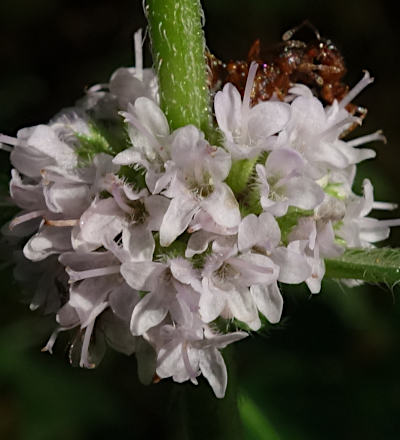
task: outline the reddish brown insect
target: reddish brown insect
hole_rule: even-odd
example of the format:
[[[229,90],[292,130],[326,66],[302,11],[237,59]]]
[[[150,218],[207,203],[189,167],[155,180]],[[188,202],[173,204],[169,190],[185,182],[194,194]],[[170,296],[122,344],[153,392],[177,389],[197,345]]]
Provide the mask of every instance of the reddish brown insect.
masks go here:
[[[270,99],[274,94],[282,101],[287,94],[289,89],[296,83],[304,83],[313,89],[315,94],[326,103],[330,104],[336,99],[340,101],[347,93],[349,89],[347,85],[343,83],[342,79],[346,72],[344,61],[339,51],[331,41],[321,38],[319,32],[307,20],[298,26],[288,31],[283,35],[281,43],[275,47],[264,52],[261,51],[260,41],[256,40],[251,47],[246,61],[231,61],[225,64],[211,54],[207,55],[209,66],[209,79],[210,87],[215,91],[222,87],[225,83],[230,82],[234,84],[243,96],[249,68],[252,61],[257,62],[259,66],[255,80],[252,95],[252,104]],[[314,38],[307,43],[291,38],[304,26],[310,27],[314,34]],[[348,110],[354,113],[359,112],[363,114],[363,110],[351,105]]]

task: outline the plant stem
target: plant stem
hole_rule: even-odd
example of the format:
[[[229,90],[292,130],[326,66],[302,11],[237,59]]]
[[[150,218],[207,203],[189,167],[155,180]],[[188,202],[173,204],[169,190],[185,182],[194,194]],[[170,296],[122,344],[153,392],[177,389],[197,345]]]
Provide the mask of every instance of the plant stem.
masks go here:
[[[154,65],[159,80],[161,108],[165,113],[172,130],[189,124],[193,124],[204,132],[207,138],[211,141],[214,136],[210,98],[207,82],[207,75],[205,53],[205,41],[202,27],[203,13],[199,0],[147,0],[146,9],[150,32]]]
[[[378,249],[349,249],[339,259],[329,259],[325,261],[326,265],[326,277],[342,279],[356,279],[368,282],[381,282],[393,285],[397,283],[400,279],[400,249],[395,249],[382,248]]]

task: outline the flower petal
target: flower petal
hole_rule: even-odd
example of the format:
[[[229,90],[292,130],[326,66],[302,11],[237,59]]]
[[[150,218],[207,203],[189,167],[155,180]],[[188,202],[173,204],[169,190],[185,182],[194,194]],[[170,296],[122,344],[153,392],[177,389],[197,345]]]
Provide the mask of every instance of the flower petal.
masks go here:
[[[278,247],[272,254],[270,258],[280,267],[278,281],[289,284],[297,284],[304,281],[311,276],[311,268],[307,262],[306,257],[287,248],[283,247]]]
[[[222,91],[217,92],[214,99],[214,105],[217,122],[219,127],[225,134],[231,138],[231,134],[236,128],[240,127],[242,102],[240,94],[236,88],[230,83],[226,83]]]
[[[217,398],[223,398],[225,394],[227,383],[227,372],[224,360],[220,352],[216,348],[212,348],[207,350],[199,350],[199,357],[200,361],[199,363],[200,369],[203,375],[207,380],[212,388]]]
[[[129,286],[137,290],[143,290],[147,291],[151,290],[153,281],[155,279],[164,271],[166,266],[161,263],[149,261],[142,261],[138,262],[124,262],[121,266],[121,274],[124,278]]]
[[[215,189],[212,194],[201,202],[201,208],[205,210],[213,219],[218,224],[231,228],[238,226],[241,218],[238,203],[231,189],[226,184],[223,183],[216,185]]]
[[[259,103],[250,109],[248,121],[248,130],[250,138],[255,142],[258,143],[277,133],[283,129],[289,121],[290,115],[290,107],[287,103],[266,101]]]
[[[60,228],[48,226],[43,226],[39,232],[30,238],[30,239],[25,245],[23,251],[25,257],[32,261],[40,261],[52,254],[62,253],[71,249],[71,227]]]
[[[151,328],[159,324],[164,319],[168,312],[168,309],[164,303],[164,298],[157,292],[151,292],[146,294],[135,307],[132,314],[130,325],[130,330],[133,335],[141,335]]]
[[[253,297],[259,311],[273,324],[279,322],[282,313],[283,307],[283,299],[278,286],[276,282],[268,286],[264,285],[255,285],[250,288]]]
[[[129,256],[132,261],[151,261],[153,257],[153,253],[155,248],[155,242],[153,236],[151,232],[148,228],[146,224],[135,224],[122,228],[122,238],[123,248],[129,252]]]
[[[172,200],[164,217],[160,229],[160,244],[164,247],[168,247],[180,234],[184,232],[198,209],[198,202],[192,198],[181,196],[183,197],[176,197]]]

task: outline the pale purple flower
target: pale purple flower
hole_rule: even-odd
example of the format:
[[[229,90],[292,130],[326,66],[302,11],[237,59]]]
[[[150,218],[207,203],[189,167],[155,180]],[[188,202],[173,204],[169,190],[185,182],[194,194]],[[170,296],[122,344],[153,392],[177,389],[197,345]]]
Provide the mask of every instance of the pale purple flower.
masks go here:
[[[114,159],[114,163],[119,165],[142,166],[146,171],[145,177],[147,186],[152,193],[157,193],[161,190],[157,184],[165,172],[165,164],[170,157],[169,150],[169,136],[170,132],[168,122],[163,112],[154,101],[145,97],[141,97],[136,99],[134,104],[128,104],[128,112],[122,112],[128,127],[128,132],[133,146],[130,148],[119,153]]]
[[[321,282],[325,272],[325,267],[324,258],[334,258],[339,256],[345,251],[342,247],[336,244],[334,231],[331,220],[327,221],[321,220],[317,221],[312,217],[304,217],[299,220],[298,224],[292,231],[289,236],[289,241],[288,250],[305,256],[312,270],[311,275],[306,279],[306,283],[312,293],[318,293],[321,288]]]
[[[80,218],[79,224],[75,229],[73,237],[74,248],[88,251],[93,250],[105,245],[114,239],[118,234],[122,233],[122,240],[124,248],[130,253],[130,258],[134,260],[147,260],[152,258],[155,244],[152,231],[159,231],[164,216],[169,204],[169,200],[161,195],[150,195],[146,189],[135,191],[127,185],[113,177],[109,190],[113,196],[105,199],[95,200]]]
[[[187,321],[178,327],[167,324],[155,329],[149,336],[157,343],[157,375],[161,378],[171,377],[177,382],[182,382],[190,380],[197,385],[197,378],[201,373],[207,379],[218,399],[224,397],[227,383],[227,373],[225,363],[219,350],[230,344],[246,337],[248,333],[242,332],[229,333],[224,335],[215,334],[194,314],[187,311]]]
[[[257,63],[253,63],[250,67],[247,79],[244,96],[242,101],[239,91],[231,84],[227,82],[222,91],[216,93],[214,103],[215,113],[218,125],[224,135],[225,139],[224,145],[231,154],[234,160],[247,159],[256,157],[261,151],[270,150],[274,146],[276,139],[274,135],[281,131],[288,122],[290,115],[290,108],[288,104],[279,102],[260,102],[250,109],[250,99],[257,67]]]
[[[297,284],[306,280],[311,274],[311,270],[304,256],[292,251],[281,244],[281,234],[279,226],[275,219],[270,213],[266,212],[257,217],[256,215],[250,214],[243,219],[239,227],[238,238],[238,249],[242,252],[246,252],[251,250],[268,256],[279,268],[278,281],[289,284]]]
[[[342,169],[366,159],[374,157],[376,153],[372,150],[364,149],[359,150],[355,147],[363,143],[385,139],[378,133],[370,136],[347,142],[340,140],[340,135],[353,124],[361,122],[345,110],[345,106],[365,87],[372,81],[367,72],[364,77],[346,96],[340,103],[334,102],[330,108],[324,108],[321,102],[313,96],[311,90],[304,86],[297,86],[289,91],[297,97],[290,103],[291,117],[286,127],[279,134],[276,148],[292,148],[299,152],[307,162],[306,172],[314,179],[322,178],[330,169]]]
[[[64,253],[60,258],[60,262],[66,266],[66,270],[70,278],[71,287],[68,301],[59,311],[57,315],[57,321],[62,328],[72,328],[78,326],[85,331],[81,353],[80,365],[88,368],[92,367],[89,357],[89,345],[96,320],[106,308],[110,307],[116,315],[123,319],[132,312],[134,306],[139,300],[139,294],[127,285],[120,274],[120,262],[110,251],[103,252],[80,254],[73,252]]]
[[[306,163],[296,151],[282,148],[271,152],[268,156],[264,166],[260,164],[255,165],[259,181],[260,201],[262,208],[266,211],[270,212],[275,216],[279,217],[286,214],[289,206],[299,207],[300,209],[309,210],[313,209],[323,201],[324,197],[324,193],[320,186],[311,179],[304,175],[306,171]]]
[[[270,300],[270,294],[275,295],[276,291],[267,292],[254,298],[250,288],[257,286],[270,286],[278,279],[279,269],[270,258],[261,254],[250,252],[243,254],[238,254],[237,247],[232,240],[227,239],[225,243],[221,240],[213,243],[214,252],[207,259],[202,272],[202,292],[199,305],[201,316],[204,322],[208,323],[220,316],[228,319],[235,318],[245,323],[253,330],[258,330],[261,325],[258,314],[258,306],[268,314],[272,321],[276,322],[276,316],[280,314],[279,309],[277,314],[270,313],[272,303],[276,303],[274,299]]]
[[[139,262],[129,261],[124,262],[121,267],[121,272],[128,284],[135,289],[147,292],[135,308],[131,318],[131,330],[134,335],[142,335],[151,328],[161,323],[167,315],[169,313],[173,320],[180,320],[180,307],[178,301],[178,297],[185,298],[193,296],[199,296],[200,284],[199,275],[195,269],[191,266],[190,262],[182,258],[170,259],[167,263],[162,263],[150,261],[143,261]]]
[[[346,202],[345,213],[338,226],[337,231],[337,235],[345,241],[347,247],[371,247],[373,243],[384,240],[389,237],[391,227],[400,225],[400,219],[380,220],[374,218],[368,217],[372,209],[380,209],[391,210],[397,208],[396,204],[378,202],[374,202],[373,187],[369,180],[365,179],[363,183],[363,196],[359,197],[353,194]]]
[[[240,221],[240,214],[238,204],[230,188],[223,182],[229,173],[231,162],[230,155],[221,148],[211,146],[205,141],[203,133],[193,126],[190,125],[179,129],[174,132],[170,147],[171,151],[169,187],[162,193],[172,199],[160,229],[160,242],[163,247],[168,246],[182,233],[186,230],[195,215],[200,212],[205,212],[216,224],[231,228],[236,227]]]

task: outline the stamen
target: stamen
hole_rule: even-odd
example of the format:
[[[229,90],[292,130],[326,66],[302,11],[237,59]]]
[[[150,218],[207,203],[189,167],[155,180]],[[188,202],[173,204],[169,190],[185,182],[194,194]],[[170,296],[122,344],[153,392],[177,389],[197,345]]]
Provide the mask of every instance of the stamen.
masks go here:
[[[143,54],[142,47],[143,43],[142,36],[142,29],[139,29],[134,35],[134,39],[135,59],[135,68],[136,66],[135,76],[141,81],[143,81]]]
[[[322,138],[323,137],[328,137],[331,135],[336,135],[337,130],[341,127],[350,124],[356,123],[360,125],[361,125],[362,121],[361,119],[353,116],[349,116],[338,122],[326,130],[321,133]]]
[[[374,78],[371,78],[368,71],[364,71],[364,76],[349,92],[340,102],[339,104],[339,108],[345,108],[363,89],[374,81]]]
[[[95,320],[93,320],[86,328],[86,329],[82,346],[80,363],[80,367],[82,368],[86,368],[91,369],[95,368],[95,364],[91,363],[89,363],[88,355],[89,345],[95,322]]]
[[[68,227],[77,225],[79,222],[79,220],[78,219],[60,220],[49,220],[45,219],[45,224],[50,226],[61,227]]]
[[[247,131],[247,124],[248,114],[250,109],[251,93],[253,88],[256,72],[258,68],[258,64],[254,61],[253,61],[250,66],[248,73],[242,105],[242,123],[241,138],[243,143],[246,139]]]
[[[379,202],[375,201],[372,205],[372,209],[379,210],[393,210],[397,208],[398,206],[398,205],[394,203],[384,202]]]
[[[12,150],[13,149],[9,146],[2,143],[0,143],[0,150],[6,151],[7,152],[11,152]]]
[[[82,271],[75,271],[68,267],[67,266],[66,271],[70,277],[69,283],[73,283],[84,279],[97,277],[115,274],[120,272],[120,265],[110,266],[101,268],[93,269]]]
[[[43,210],[36,210],[38,211],[33,211],[29,213],[21,215],[17,217],[12,220],[9,226],[10,231],[11,230],[16,226],[20,224],[30,220],[36,218],[43,216],[47,211]]]
[[[59,327],[55,329],[51,335],[47,343],[41,350],[41,352],[48,352],[51,354],[53,354],[53,347],[55,343],[59,333],[63,331],[69,330],[71,328],[65,327]]]
[[[395,227],[400,226],[400,218],[398,219],[380,220],[379,221],[379,226],[384,227]]]
[[[385,143],[385,145],[387,141],[385,136],[383,135],[381,130],[379,130],[374,133],[367,135],[359,137],[350,141],[347,141],[346,144],[351,147],[353,147],[367,143],[375,141],[381,141]]]
[[[91,337],[93,332],[94,326],[96,319],[108,306],[108,302],[103,302],[96,306],[93,310],[89,317],[89,323],[87,324],[83,342],[81,352],[80,367],[92,369],[96,367],[95,363],[90,363],[88,354]],[[82,327],[86,326],[83,322]]]
[[[17,138],[11,137],[6,135],[0,134],[0,148],[5,150],[7,151],[12,151],[12,149],[8,150],[7,150],[7,146],[11,145],[14,146],[21,145],[21,140],[20,140]],[[1,146],[1,144],[8,144],[5,146]]]

